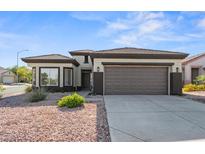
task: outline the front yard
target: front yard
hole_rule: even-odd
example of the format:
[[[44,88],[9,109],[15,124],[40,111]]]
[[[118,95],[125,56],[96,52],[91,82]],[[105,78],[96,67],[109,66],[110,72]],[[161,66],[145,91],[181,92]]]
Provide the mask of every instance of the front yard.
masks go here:
[[[110,141],[109,132],[107,122],[106,114],[104,104],[102,98],[89,103],[85,103],[83,107],[73,108],[75,109],[69,109],[65,107],[61,108],[57,107],[56,100],[67,94],[63,93],[55,93],[53,94],[49,94],[47,100],[35,103],[31,103],[27,101],[27,94],[16,96],[10,97],[0,100],[0,141]]]

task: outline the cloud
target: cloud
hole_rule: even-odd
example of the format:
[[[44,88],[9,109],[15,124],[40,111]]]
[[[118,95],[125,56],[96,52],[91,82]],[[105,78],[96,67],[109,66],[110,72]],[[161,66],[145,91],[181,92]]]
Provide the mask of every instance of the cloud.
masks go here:
[[[156,32],[164,29],[170,26],[169,22],[165,17],[164,13],[160,12],[130,12],[125,18],[121,18],[111,22],[106,22],[106,27],[102,30],[100,32],[101,35],[107,37],[112,37],[113,42],[117,44],[124,45],[138,45],[143,43],[141,40],[149,35]]]
[[[70,15],[72,17],[79,20],[88,21],[105,21],[106,17],[106,15],[102,13],[98,12],[94,13],[95,12],[71,12]]]
[[[109,23],[108,24],[107,28],[109,29],[116,30],[124,30],[129,29],[129,25],[125,24],[127,23],[120,22],[116,22],[112,23],[113,22]]]
[[[148,33],[151,33],[161,29],[165,27],[166,26],[166,22],[157,20],[150,20],[146,21],[147,22],[141,24],[139,27],[139,32],[137,32],[141,35]]]
[[[205,18],[203,18],[199,20],[197,25],[202,28],[205,28]]]
[[[137,35],[133,32],[134,33],[124,34],[126,35],[121,35],[116,39],[114,39],[114,43],[128,46],[134,46],[135,45],[136,46],[137,39]]]
[[[33,36],[27,35],[29,36],[15,33],[0,31],[0,46],[1,50],[5,51],[10,50],[21,50],[25,48],[27,49],[28,47],[28,49],[35,48],[39,47],[39,42],[38,44],[35,40],[35,37]]]
[[[99,31],[100,36],[107,37],[111,41],[118,45],[129,46],[139,46],[148,45],[148,47],[150,43],[175,42],[175,43],[184,42],[199,41],[205,37],[204,32],[203,34],[195,28],[193,20],[185,20],[186,14],[181,13],[177,14],[171,16],[169,13],[159,12],[129,12],[126,16],[112,20],[113,21],[106,22],[104,28]],[[198,26],[205,27],[205,18],[200,21]],[[189,26],[193,26],[192,30],[185,28],[185,25]]]

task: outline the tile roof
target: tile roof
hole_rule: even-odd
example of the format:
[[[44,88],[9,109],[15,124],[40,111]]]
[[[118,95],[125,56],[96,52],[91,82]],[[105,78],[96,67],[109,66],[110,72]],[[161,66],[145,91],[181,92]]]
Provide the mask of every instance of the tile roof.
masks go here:
[[[77,66],[80,64],[74,59],[73,58],[58,54],[49,54],[47,55],[34,56],[30,57],[22,58],[22,61],[29,63],[72,63]]]
[[[182,64],[186,64],[197,59],[202,57],[205,56],[205,52],[203,53],[202,53],[192,56],[190,56],[186,58],[182,61]]]

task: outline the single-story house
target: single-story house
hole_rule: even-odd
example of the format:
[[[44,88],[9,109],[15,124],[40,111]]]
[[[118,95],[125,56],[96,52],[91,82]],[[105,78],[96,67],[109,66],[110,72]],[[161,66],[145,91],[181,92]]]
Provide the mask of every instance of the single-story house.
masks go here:
[[[92,89],[93,94],[110,95],[138,94],[143,95],[158,95],[181,94],[182,84],[182,68],[181,63],[184,58],[189,55],[185,53],[165,51],[145,49],[135,48],[115,48],[117,49],[101,50],[97,51],[89,50],[70,51],[71,57],[69,57],[57,54],[45,55],[32,57],[22,58],[23,61],[27,63],[33,70],[33,86],[37,88],[43,87],[49,90],[58,90],[67,91],[83,89]]]
[[[4,67],[0,67],[0,83],[6,84],[10,84],[15,83],[16,79],[16,75],[12,72],[8,70],[3,68]]]
[[[197,76],[201,75],[205,75],[205,53],[202,53],[194,56],[192,56],[185,58],[182,62],[183,78],[183,83],[185,84],[189,83],[193,83],[193,82],[196,78]]]

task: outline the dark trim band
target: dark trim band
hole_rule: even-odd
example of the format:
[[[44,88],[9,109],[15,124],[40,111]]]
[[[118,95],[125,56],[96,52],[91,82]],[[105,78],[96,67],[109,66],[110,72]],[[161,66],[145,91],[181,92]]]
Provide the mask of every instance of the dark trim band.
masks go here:
[[[106,53],[92,53],[91,56],[91,58],[115,58],[130,59],[183,59],[189,55],[187,54],[179,54],[181,55],[177,54],[124,54],[116,53],[118,54]]]
[[[146,63],[132,62],[123,62],[125,63],[121,62],[102,62],[103,65],[136,65],[140,66],[138,65],[152,66],[171,66],[175,64],[173,63]]]

